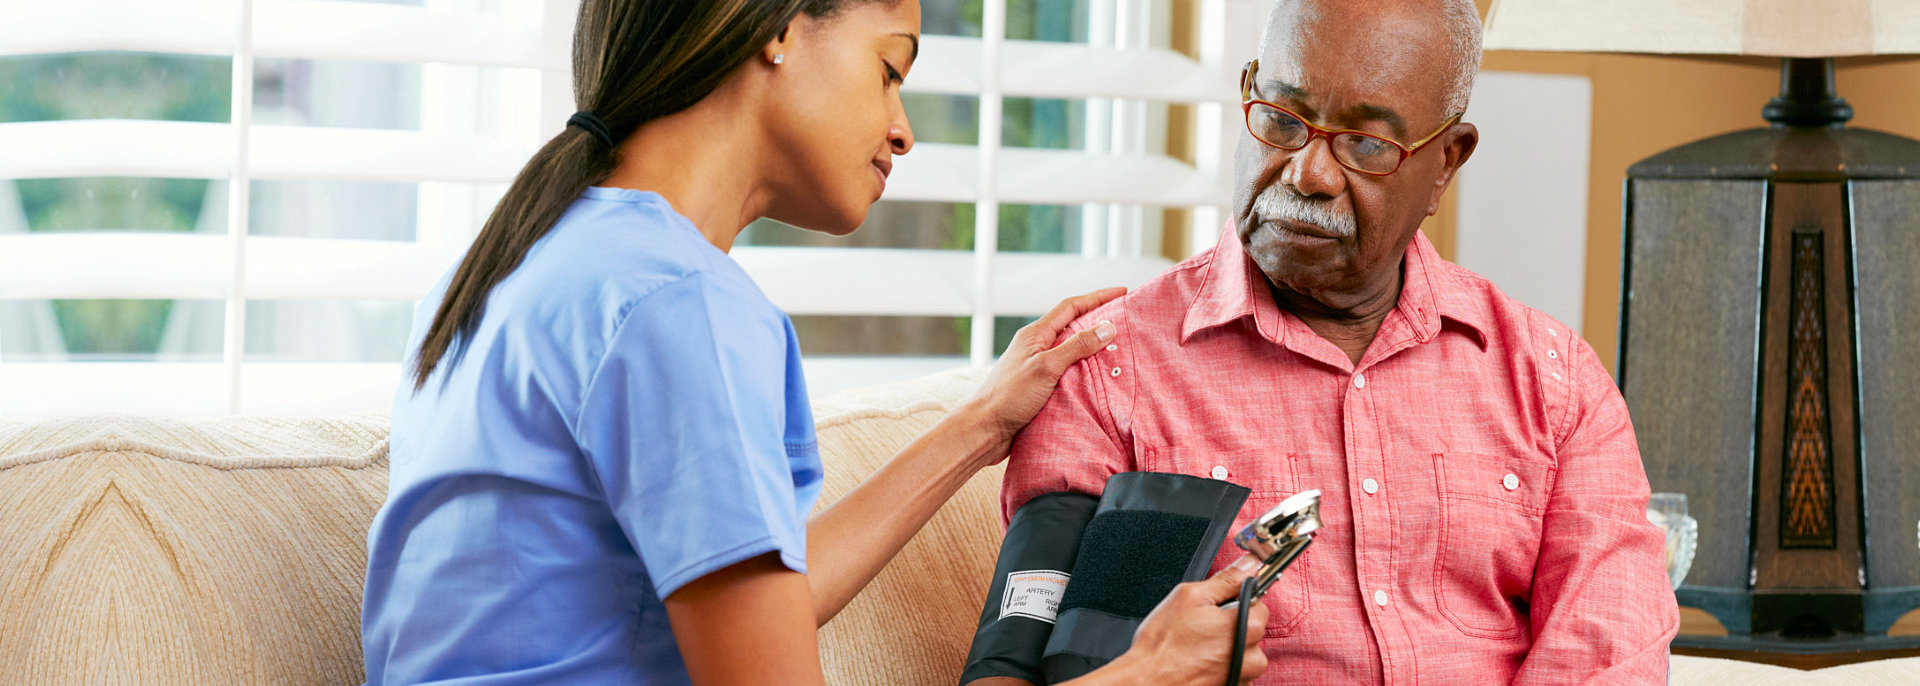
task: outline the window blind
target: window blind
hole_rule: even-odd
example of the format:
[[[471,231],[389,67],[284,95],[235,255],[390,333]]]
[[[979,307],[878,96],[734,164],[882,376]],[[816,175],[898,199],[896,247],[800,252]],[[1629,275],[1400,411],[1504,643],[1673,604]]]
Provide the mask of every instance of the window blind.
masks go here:
[[[266,303],[294,301],[388,302],[407,309],[457,260],[507,182],[541,141],[559,130],[572,108],[567,67],[575,0],[426,0],[410,5],[331,0],[80,0],[60,3],[9,3],[0,12],[0,61],[51,55],[130,53],[212,56],[231,61],[225,122],[89,117],[0,122],[0,179],[142,178],[210,180],[200,231],[128,231],[110,224],[55,231],[5,231],[6,197],[0,194],[0,302],[151,300],[202,303],[199,329],[220,331],[216,355],[144,355],[105,360],[7,349],[23,332],[0,332],[0,413],[19,415],[106,411],[194,414],[385,411],[400,375],[400,359],[330,361],[266,353],[248,318]],[[1247,0],[1083,0],[1070,13],[1071,40],[1008,38],[1009,11],[1035,13],[1036,0],[923,0],[929,15],[978,13],[978,35],[927,34],[905,92],[974,103],[971,142],[923,142],[899,160],[882,203],[942,203],[972,209],[969,244],[944,249],[742,245],[733,254],[778,305],[797,317],[948,317],[964,323],[964,353],[808,358],[818,390],[991,360],[1011,318],[1037,316],[1063,297],[1109,285],[1138,285],[1217,233],[1228,192],[1228,142],[1238,123],[1235,53],[1253,45],[1246,19],[1264,9]],[[418,125],[386,128],[261,119],[270,107],[255,103],[256,68],[290,61],[408,65],[418,87],[397,99]],[[252,226],[262,183],[384,184],[413,189],[413,233],[404,239],[353,237],[350,226],[293,236]],[[1046,252],[1002,249],[998,239],[1006,206],[1079,207],[1077,249]],[[1009,146],[1003,111],[1013,101],[1078,102],[1065,125],[1082,132],[1070,147]],[[1192,246],[1167,250],[1147,219],[1169,208],[1184,209]],[[1166,152],[1170,123],[1148,111],[1155,103],[1189,108],[1176,134],[1191,141],[1185,160]],[[1193,28],[1185,52],[1156,42],[1174,23]],[[48,326],[43,314],[0,318],[0,327]],[[191,308],[174,305],[164,338],[192,337],[173,330]],[[389,326],[378,347],[395,351],[405,344]],[[915,226],[870,226],[862,231],[916,231]],[[328,106],[352,109],[350,96]]]

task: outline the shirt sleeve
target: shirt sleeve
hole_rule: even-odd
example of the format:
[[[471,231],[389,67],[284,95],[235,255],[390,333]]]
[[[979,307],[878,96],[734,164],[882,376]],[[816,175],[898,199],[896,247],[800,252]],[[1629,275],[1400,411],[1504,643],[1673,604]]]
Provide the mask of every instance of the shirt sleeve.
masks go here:
[[[593,468],[613,515],[641,560],[659,597],[663,599],[689,582],[730,565],[769,552],[777,552],[785,566],[804,573],[805,527],[797,500],[800,495],[785,443],[785,388],[791,328],[778,312],[713,285],[714,276],[696,273],[651,292],[630,307],[586,387],[575,427],[576,439]]]
[[[1513,683],[1518,684],[1666,684],[1670,643],[1678,629],[1678,608],[1665,571],[1665,533],[1645,517],[1649,488],[1624,400],[1590,346],[1574,336],[1576,347],[1568,357],[1571,399],[1559,433],[1558,472],[1544,520],[1531,603],[1532,647]]]
[[[1095,373],[1103,357],[1113,353],[1101,353],[1068,367],[1054,393],[1029,425],[1015,437],[1002,488],[1003,527],[1023,504],[1035,497],[1054,492],[1074,492],[1099,496],[1110,476],[1134,469],[1126,441],[1113,422],[1105,400],[1112,389],[1098,386],[1103,377]],[[1106,316],[1087,315],[1060,334],[1063,341]],[[1119,326],[1120,336],[1125,337],[1126,327]],[[1130,350],[1129,346],[1120,345],[1120,351]]]

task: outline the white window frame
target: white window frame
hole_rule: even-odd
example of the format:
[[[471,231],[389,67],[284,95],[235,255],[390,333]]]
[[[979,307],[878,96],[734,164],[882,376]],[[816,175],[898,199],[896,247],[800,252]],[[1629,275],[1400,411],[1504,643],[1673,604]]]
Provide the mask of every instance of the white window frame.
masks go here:
[[[429,0],[420,8],[334,0],[82,0],[58,3],[10,3],[0,14],[0,55],[119,51],[223,55],[233,59],[233,123],[90,120],[0,124],[0,179],[114,176],[203,178],[226,181],[229,228],[225,236],[84,233],[0,236],[0,299],[120,298],[221,300],[227,304],[222,363],[20,363],[0,358],[0,414],[24,415],[106,410],[180,414],[332,412],[387,409],[399,376],[397,364],[246,362],[245,303],[250,299],[418,300],[465,249],[498,194],[471,187],[503,188],[541,141],[558,132],[573,109],[568,59],[576,0],[488,0],[498,11],[463,10],[469,0]],[[1137,207],[1189,208],[1194,251],[1211,244],[1227,201],[1231,134],[1240,125],[1235,80],[1266,4],[1257,0],[1196,0],[1200,57],[1148,46],[1145,30],[1170,11],[1165,0],[1091,0],[1103,27],[1087,45],[1007,40],[1005,0],[986,1],[982,39],[928,35],[907,91],[976,96],[980,107],[977,145],[922,143],[900,160],[883,199],[975,204],[973,251],[740,247],[733,254],[778,305],[795,315],[969,316],[972,323],[968,358],[809,360],[817,390],[993,359],[994,317],[1039,315],[1063,297],[1109,285],[1138,285],[1172,265]],[[422,126],[420,131],[383,131],[252,124],[252,62],[265,56],[422,64]],[[412,243],[248,236],[249,184],[257,179],[313,179],[420,183],[418,235]],[[1004,97],[1089,99],[1086,149],[1052,150],[1001,147]],[[1002,253],[997,247],[1001,203],[1086,205],[1080,254]],[[1138,124],[1148,99],[1196,105],[1194,164],[1154,154]],[[475,134],[479,102],[498,103],[498,135]],[[477,76],[447,65],[517,68]]]

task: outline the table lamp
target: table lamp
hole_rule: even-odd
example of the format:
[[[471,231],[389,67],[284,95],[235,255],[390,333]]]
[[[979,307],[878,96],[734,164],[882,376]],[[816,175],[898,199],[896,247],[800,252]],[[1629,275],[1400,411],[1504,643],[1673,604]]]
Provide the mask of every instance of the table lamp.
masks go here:
[[[1854,113],[1834,88],[1835,59],[1920,53],[1920,2],[1908,0],[1495,0],[1486,21],[1485,49],[1780,58],[1780,96],[1756,105],[1765,126],[1711,137],[1662,152],[1629,167],[1625,187],[1618,380],[1630,409],[1652,490],[1684,492],[1699,526],[1696,555],[1678,601],[1713,614],[1730,632],[1726,637],[1680,637],[1674,647],[1774,654],[1914,654],[1920,640],[1887,637],[1895,620],[1920,605],[1920,552],[1910,535],[1920,515],[1920,268],[1920,141],[1844,126]]]

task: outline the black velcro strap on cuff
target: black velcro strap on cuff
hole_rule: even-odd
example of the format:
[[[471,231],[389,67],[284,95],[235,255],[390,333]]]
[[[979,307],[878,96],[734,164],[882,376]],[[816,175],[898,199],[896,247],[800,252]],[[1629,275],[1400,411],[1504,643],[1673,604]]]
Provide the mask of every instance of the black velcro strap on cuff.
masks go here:
[[[1083,607],[1125,617],[1143,618],[1183,579],[1192,558],[1209,527],[1209,519],[1145,510],[1107,510],[1096,515],[1086,530],[1061,609],[1062,613]]]
[[[1083,538],[1058,619],[1042,657],[1044,683],[1057,683],[1083,675],[1114,659],[1130,647],[1131,632],[1116,633],[1113,628],[1128,623],[1134,627],[1180,582],[1204,579],[1250,490],[1227,482],[1178,474],[1130,472],[1110,477],[1096,513]],[[1099,636],[1079,636],[1080,631],[1093,631]]]

